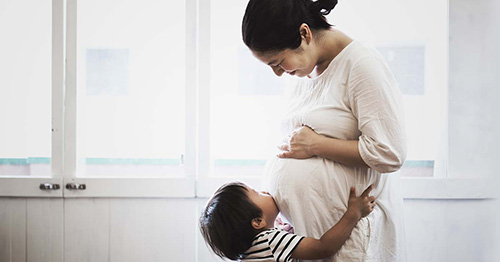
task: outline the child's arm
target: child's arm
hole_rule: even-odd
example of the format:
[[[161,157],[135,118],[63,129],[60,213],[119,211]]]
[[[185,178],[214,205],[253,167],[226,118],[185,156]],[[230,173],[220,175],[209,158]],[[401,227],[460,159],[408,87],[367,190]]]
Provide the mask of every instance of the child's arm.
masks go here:
[[[346,212],[340,220],[318,240],[313,238],[308,237],[303,239],[292,253],[292,258],[301,259],[320,259],[332,256],[338,251],[348,238],[356,224],[361,218],[366,216],[372,211],[375,204],[375,197],[368,195],[372,189],[372,185],[370,185],[361,195],[360,197],[356,197],[354,188],[351,188],[349,199],[348,208]]]

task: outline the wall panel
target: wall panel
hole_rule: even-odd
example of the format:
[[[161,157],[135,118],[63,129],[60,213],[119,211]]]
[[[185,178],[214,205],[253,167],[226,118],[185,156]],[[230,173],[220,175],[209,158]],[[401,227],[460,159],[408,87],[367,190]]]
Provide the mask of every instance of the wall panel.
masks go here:
[[[223,261],[211,253],[203,241],[198,229],[198,217],[208,199],[66,199],[64,205],[62,199],[0,198],[0,262],[11,262],[44,261],[57,262],[129,262],[181,261],[186,262],[219,262]],[[495,233],[496,219],[491,213],[495,206],[494,200],[405,200],[405,209],[408,262],[442,262],[495,261],[496,237]],[[65,216],[64,223],[61,215],[64,211]],[[63,245],[63,228],[65,244]],[[64,260],[62,250],[64,245]]]
[[[85,261],[92,262],[106,261],[113,262],[137,262],[142,261],[146,262],[163,261],[195,261],[196,254],[195,235],[196,222],[195,215],[195,201],[191,199],[66,199],[65,210],[66,217],[65,226],[66,230],[65,239],[66,244],[65,262],[81,262]]]
[[[26,232],[27,262],[63,262],[63,199],[51,199],[27,198],[27,205],[26,222],[27,227]]]
[[[11,262],[26,262],[26,199],[6,198],[2,198],[0,201],[0,261]]]
[[[66,199],[64,212],[65,216],[65,246],[64,261],[69,262],[104,262],[109,261],[109,200],[81,199]]]

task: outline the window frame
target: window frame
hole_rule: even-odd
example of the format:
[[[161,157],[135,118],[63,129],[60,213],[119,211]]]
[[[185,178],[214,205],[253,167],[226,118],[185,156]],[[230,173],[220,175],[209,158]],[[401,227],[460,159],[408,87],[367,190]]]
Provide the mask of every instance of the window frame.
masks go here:
[[[186,8],[193,15],[186,19],[186,71],[186,97],[185,109],[186,114],[185,131],[186,139],[185,166],[186,176],[181,178],[90,178],[76,177],[76,46],[77,0],[52,0],[52,144],[51,163],[52,177],[47,177],[27,176],[28,177],[0,176],[0,197],[52,197],[63,198],[88,197],[93,198],[97,197],[138,198],[160,197],[207,198],[223,183],[230,180],[238,180],[246,182],[258,188],[261,177],[210,177],[210,164],[209,159],[210,145],[210,15],[211,0],[186,0]],[[475,178],[459,179],[448,177],[448,144],[448,136],[444,142],[446,149],[440,162],[439,175],[431,178],[401,178],[402,196],[407,199],[485,199],[494,197],[493,184],[488,180]],[[40,190],[39,185],[44,183],[56,183],[61,185],[61,190]],[[86,190],[70,190],[64,188],[67,183],[80,183],[88,185]],[[444,133],[448,134],[448,121]]]
[[[449,142],[448,135],[449,129],[448,112],[449,72],[449,36],[448,34],[446,45],[447,49],[446,55],[447,75],[443,78],[447,87],[444,91],[446,99],[445,104],[446,125],[440,134],[442,138],[441,144],[442,150],[435,162],[434,169],[434,177],[401,177],[401,192],[404,199],[489,199],[494,197],[490,181],[483,179],[473,178],[459,179],[450,177],[448,172],[449,168],[448,152]],[[242,181],[250,185],[259,188],[262,177],[242,177],[210,176],[209,148],[210,132],[210,54],[210,32],[211,0],[204,0],[199,4],[200,34],[199,45],[200,53],[200,71],[199,92],[200,96],[199,111],[199,117],[204,120],[200,124],[199,130],[201,135],[198,137],[200,145],[200,158],[203,158],[203,162],[200,162],[200,169],[197,178],[196,189],[197,197],[205,198],[210,197],[220,185],[226,182],[234,180]],[[449,35],[449,14],[447,12],[448,20],[447,26]]]
[[[195,176],[196,164],[194,155],[196,147],[194,136],[196,116],[193,106],[196,102],[196,90],[195,71],[190,75],[186,74],[185,130],[186,134],[184,167],[186,172],[186,176],[179,178],[151,178],[145,177],[121,178],[77,177],[76,166],[77,159],[76,132],[77,118],[76,111],[76,91],[77,83],[76,79],[77,65],[77,0],[67,0],[66,53],[65,119],[64,124],[65,132],[64,154],[65,158],[64,175],[64,184],[73,183],[86,184],[86,190],[72,190],[64,189],[64,197],[183,197],[195,197]],[[196,66],[196,21],[186,16],[186,66],[186,72]],[[196,10],[196,0],[186,0],[186,10]]]
[[[77,0],[52,0],[52,128],[51,177],[40,177],[35,174],[26,177],[12,176],[0,176],[0,196],[15,197],[62,197],[66,198],[83,197],[195,197],[196,153],[196,97],[197,70],[186,76],[185,128],[186,134],[184,164],[186,176],[182,177],[154,178],[149,177],[117,178],[77,177],[76,168],[77,159],[76,136],[76,106],[77,24]],[[186,71],[197,67],[197,30],[197,20],[186,16]],[[86,190],[69,190],[64,187],[69,183],[86,184]],[[59,184],[60,190],[40,190],[39,185],[45,183]],[[186,10],[197,10],[197,0],[186,0]]]

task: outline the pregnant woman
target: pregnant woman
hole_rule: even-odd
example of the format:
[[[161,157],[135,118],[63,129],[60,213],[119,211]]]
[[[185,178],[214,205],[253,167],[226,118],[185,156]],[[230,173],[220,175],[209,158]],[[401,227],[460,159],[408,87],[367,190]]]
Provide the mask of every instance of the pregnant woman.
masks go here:
[[[372,194],[377,198],[377,206],[371,214],[359,222],[349,239],[335,256],[325,261],[376,261],[385,262],[405,260],[404,236],[404,226],[402,218],[402,199],[399,193],[399,179],[397,175],[388,173],[398,170],[406,159],[406,141],[404,127],[402,100],[398,85],[383,58],[376,50],[350,38],[339,30],[333,29],[324,16],[334,8],[338,1],[326,0],[249,0],[242,26],[243,40],[257,59],[270,66],[276,75],[280,76],[285,73],[299,77],[295,83],[287,116],[282,126],[286,134],[285,142],[280,146],[281,152],[276,158],[268,162],[266,170],[266,179],[269,191],[274,197],[284,217],[292,223],[297,234],[318,238],[340,219],[347,208],[349,190],[352,185],[359,192],[374,183]]]

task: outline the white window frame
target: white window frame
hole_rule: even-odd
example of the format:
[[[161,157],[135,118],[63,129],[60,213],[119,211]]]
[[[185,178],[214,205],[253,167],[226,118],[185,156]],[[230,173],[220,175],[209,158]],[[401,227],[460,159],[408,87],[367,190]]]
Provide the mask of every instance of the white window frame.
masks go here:
[[[210,197],[217,188],[222,184],[229,181],[237,180],[242,181],[258,188],[260,186],[262,178],[258,177],[226,177],[222,176],[210,177],[209,149],[210,147],[210,71],[210,22],[211,11],[210,4],[211,0],[202,0],[199,5],[200,32],[199,49],[200,72],[199,91],[200,96],[199,109],[200,122],[199,130],[200,156],[203,160],[200,163],[196,189],[197,197],[205,198]],[[442,141],[444,152],[440,155],[441,159],[437,159],[435,163],[436,172],[434,177],[425,177],[421,178],[413,177],[401,177],[401,191],[404,199],[489,199],[495,197],[491,181],[484,179],[473,178],[459,179],[450,177],[448,163],[448,146],[450,142],[446,135],[446,141]],[[446,127],[443,131],[447,136],[448,133],[448,116]],[[449,77],[447,74],[445,84],[449,87]],[[448,100],[445,106],[448,115]],[[449,62],[449,51],[447,54],[447,65]],[[449,48],[449,40],[445,45]],[[448,87],[445,92],[449,93]],[[447,26],[449,29],[449,22]]]
[[[86,184],[86,190],[72,190],[64,189],[64,196],[69,198],[76,197],[195,197],[195,154],[196,147],[194,130],[195,130],[196,113],[193,109],[196,102],[196,83],[195,79],[196,71],[191,74],[186,74],[186,101],[185,105],[186,115],[185,128],[186,132],[185,147],[186,148],[184,165],[186,173],[185,177],[177,178],[142,178],[138,177],[130,178],[85,178],[77,177],[76,166],[77,153],[76,138],[76,127],[77,123],[76,114],[77,107],[76,103],[77,41],[77,0],[67,0],[66,54],[65,119],[64,123],[65,135],[64,154],[65,158],[64,173],[63,177],[65,185],[69,183]],[[186,18],[186,72],[190,72],[192,68],[196,66],[196,20]],[[186,10],[196,10],[196,0],[186,0]]]
[[[210,164],[209,160],[210,146],[210,18],[210,0],[186,0],[186,7],[192,16],[186,19],[186,73],[186,97],[185,110],[186,114],[185,131],[186,142],[185,165],[186,177],[178,178],[86,178],[76,177],[76,58],[77,0],[52,0],[52,150],[51,163],[52,177],[40,177],[32,176],[24,177],[0,176],[0,197],[63,197],[67,198],[96,197],[162,197],[207,198],[224,182],[237,179],[258,187],[261,181],[260,177],[210,177]],[[438,175],[432,178],[402,178],[402,189],[403,197],[409,199],[482,199],[493,198],[493,183],[486,179],[456,179],[449,176],[448,159],[444,159]],[[61,185],[61,190],[40,190],[39,185],[45,183],[52,183]],[[64,188],[67,183],[86,184],[86,190],[69,190]],[[454,141],[447,141],[447,145]]]
[[[196,155],[196,97],[197,70],[190,70],[197,67],[196,53],[197,28],[197,20],[186,16],[186,71],[191,73],[186,74],[185,127],[186,133],[184,163],[186,176],[178,178],[87,178],[77,177],[76,168],[77,159],[76,136],[76,117],[77,107],[76,103],[77,27],[77,0],[52,0],[52,7],[52,136],[51,177],[37,177],[36,175],[23,177],[15,176],[0,176],[0,196],[15,197],[62,197],[66,198],[97,197],[171,197],[184,198],[195,197]],[[86,184],[86,190],[69,190],[64,187],[69,183]],[[45,183],[59,184],[60,190],[41,190],[39,185]],[[197,0],[186,0],[186,10],[190,10],[191,15],[197,8]]]
[[[64,17],[65,13],[64,6],[64,0],[52,0],[52,132],[51,169],[52,177],[46,177],[28,176],[24,177],[14,176],[0,176],[0,196],[5,197],[49,197],[58,198],[63,197],[63,189],[62,191],[63,180],[62,176],[63,172],[63,137],[64,133],[63,126],[64,72]],[[55,190],[41,190],[39,185],[48,183],[60,185],[61,189]]]

